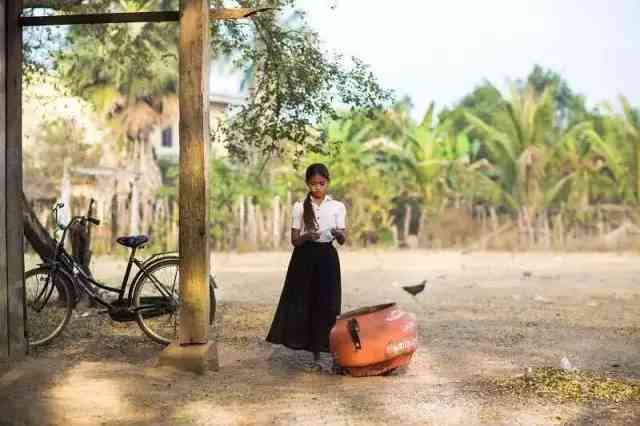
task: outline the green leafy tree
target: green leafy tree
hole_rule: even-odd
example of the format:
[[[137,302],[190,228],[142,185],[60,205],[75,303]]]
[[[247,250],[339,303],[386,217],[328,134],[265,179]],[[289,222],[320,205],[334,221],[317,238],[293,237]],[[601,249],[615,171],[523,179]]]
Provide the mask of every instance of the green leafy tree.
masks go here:
[[[598,153],[604,161],[606,166],[606,171],[615,184],[606,190],[616,195],[616,200],[627,205],[636,206],[640,205],[640,114],[637,109],[632,108],[629,102],[625,97],[621,97],[620,101],[622,105],[623,112],[622,116],[616,116],[612,113],[600,117],[596,126],[600,131],[593,130],[589,134],[589,139],[593,146],[594,151]]]
[[[322,150],[317,129],[324,120],[336,115],[336,105],[374,111],[389,99],[389,93],[381,88],[367,66],[354,57],[349,64],[339,56],[332,57],[321,49],[318,37],[304,22],[304,15],[296,10],[296,0],[282,0],[225,2],[216,0],[210,6],[273,7],[276,11],[257,15],[252,22],[212,22],[210,27],[212,58],[233,54],[237,68],[255,67],[252,96],[215,135],[224,140],[230,153],[237,158],[247,160],[250,156],[265,165],[273,155],[292,152],[298,157],[307,150]],[[150,23],[121,25],[97,25],[89,27],[72,27],[51,54],[55,59],[54,69],[72,93],[92,101],[100,111],[104,111],[122,140],[144,142],[164,112],[167,100],[175,91],[177,75],[177,25]],[[128,12],[178,8],[178,0],[99,0],[94,2],[64,1],[46,2],[33,0],[24,6],[35,8],[45,8],[65,12]],[[296,13],[300,18],[294,28],[283,24],[281,16]],[[33,49],[26,53],[37,64],[37,56]]]
[[[556,135],[553,120],[553,89],[547,89],[541,94],[537,94],[533,86],[528,86],[524,91],[512,86],[511,96],[492,117],[493,126],[470,112],[466,114],[468,120],[477,130],[484,133],[483,142],[489,153],[490,161],[496,168],[497,180],[502,188],[505,200],[510,208],[517,211],[531,219],[544,204],[544,194],[543,185],[547,163],[550,158],[550,151]]]
[[[583,121],[588,118],[588,112],[585,103],[585,98],[573,92],[568,83],[559,73],[548,69],[545,69],[539,65],[535,65],[533,69],[525,81],[517,81],[521,88],[528,86],[533,87],[537,94],[542,94],[547,88],[553,88],[555,113],[557,126],[567,128]]]
[[[365,246],[379,243],[384,244],[392,242],[392,221],[391,210],[393,197],[398,191],[397,186],[399,182],[389,179],[376,154],[379,150],[376,138],[368,139],[371,135],[371,123],[363,124],[347,116],[342,119],[333,120],[325,124],[324,132],[331,148],[328,152],[311,154],[305,157],[304,166],[316,162],[323,162],[329,167],[332,177],[331,192],[346,203],[349,213],[349,225],[350,239],[357,244]],[[297,178],[296,185],[299,189],[298,193],[306,193],[302,187],[303,179]]]
[[[49,122],[43,123],[40,130],[39,141],[41,145],[41,149],[26,152],[24,157],[25,177],[28,181],[36,176],[38,180],[51,184],[58,185],[62,178],[63,170],[61,166],[66,159],[70,160],[72,164],[77,163],[88,165],[96,164],[100,153],[100,147],[86,144],[84,131],[73,120],[59,119]]]

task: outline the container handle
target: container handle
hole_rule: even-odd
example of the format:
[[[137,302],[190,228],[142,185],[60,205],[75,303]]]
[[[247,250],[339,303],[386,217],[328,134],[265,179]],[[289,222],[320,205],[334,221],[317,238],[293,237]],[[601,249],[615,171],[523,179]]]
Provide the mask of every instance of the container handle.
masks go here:
[[[358,332],[359,332],[359,325],[356,319],[354,318],[353,318],[348,321],[348,329],[350,333],[356,352],[357,351],[361,350],[362,347],[360,339]]]

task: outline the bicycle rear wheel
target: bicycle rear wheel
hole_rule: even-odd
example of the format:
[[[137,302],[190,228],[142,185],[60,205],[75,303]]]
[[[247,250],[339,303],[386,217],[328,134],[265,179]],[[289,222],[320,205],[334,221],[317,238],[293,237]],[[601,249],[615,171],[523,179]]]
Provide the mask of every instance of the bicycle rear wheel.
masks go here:
[[[178,316],[179,306],[179,259],[172,258],[160,261],[150,266],[135,285],[132,303],[136,311],[136,318],[140,327],[149,338],[161,344],[168,344],[176,340],[179,320]],[[215,315],[216,303],[214,290],[211,278],[209,283],[210,303],[210,322],[212,322]]]
[[[57,336],[64,328],[71,317],[72,309],[71,287],[73,283],[64,274],[46,266],[33,269],[25,273],[26,320],[25,324],[28,342],[31,347],[44,345]]]

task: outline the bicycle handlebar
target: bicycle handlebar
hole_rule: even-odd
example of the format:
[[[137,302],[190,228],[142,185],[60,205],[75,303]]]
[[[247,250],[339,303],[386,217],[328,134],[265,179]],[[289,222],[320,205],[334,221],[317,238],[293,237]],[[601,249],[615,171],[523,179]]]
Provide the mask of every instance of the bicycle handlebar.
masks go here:
[[[66,232],[71,226],[74,222],[78,221],[82,223],[83,222],[87,221],[97,226],[100,225],[100,221],[98,219],[88,216],[73,216],[66,226],[60,228],[64,230],[63,239],[65,235],[66,237]],[[54,217],[55,223],[58,224],[58,210],[64,207],[66,205],[62,202],[58,202],[54,204],[52,209]]]
[[[95,225],[99,225],[101,223],[98,219],[86,216],[74,216],[71,220],[67,226],[67,228],[71,226],[71,224],[77,221],[83,222],[84,221],[88,221],[93,224]]]
[[[95,225],[100,225],[100,220],[91,217],[85,216],[74,216],[63,229],[65,230],[71,227],[71,225],[75,222],[82,222],[87,221]]]

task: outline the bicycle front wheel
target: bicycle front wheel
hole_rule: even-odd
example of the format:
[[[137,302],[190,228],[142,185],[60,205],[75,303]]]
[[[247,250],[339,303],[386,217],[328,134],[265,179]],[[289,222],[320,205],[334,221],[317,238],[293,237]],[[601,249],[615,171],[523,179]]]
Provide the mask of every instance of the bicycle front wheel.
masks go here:
[[[69,321],[72,311],[71,287],[73,283],[64,274],[48,267],[39,267],[25,273],[26,320],[25,324],[29,346],[33,347],[43,345],[49,342],[61,332]]]
[[[179,320],[178,316],[179,306],[179,259],[173,258],[157,262],[149,267],[135,286],[132,303],[136,312],[136,318],[140,327],[149,338],[161,344],[168,344],[176,340]],[[210,323],[215,316],[216,302],[211,278],[209,283],[210,303]]]

